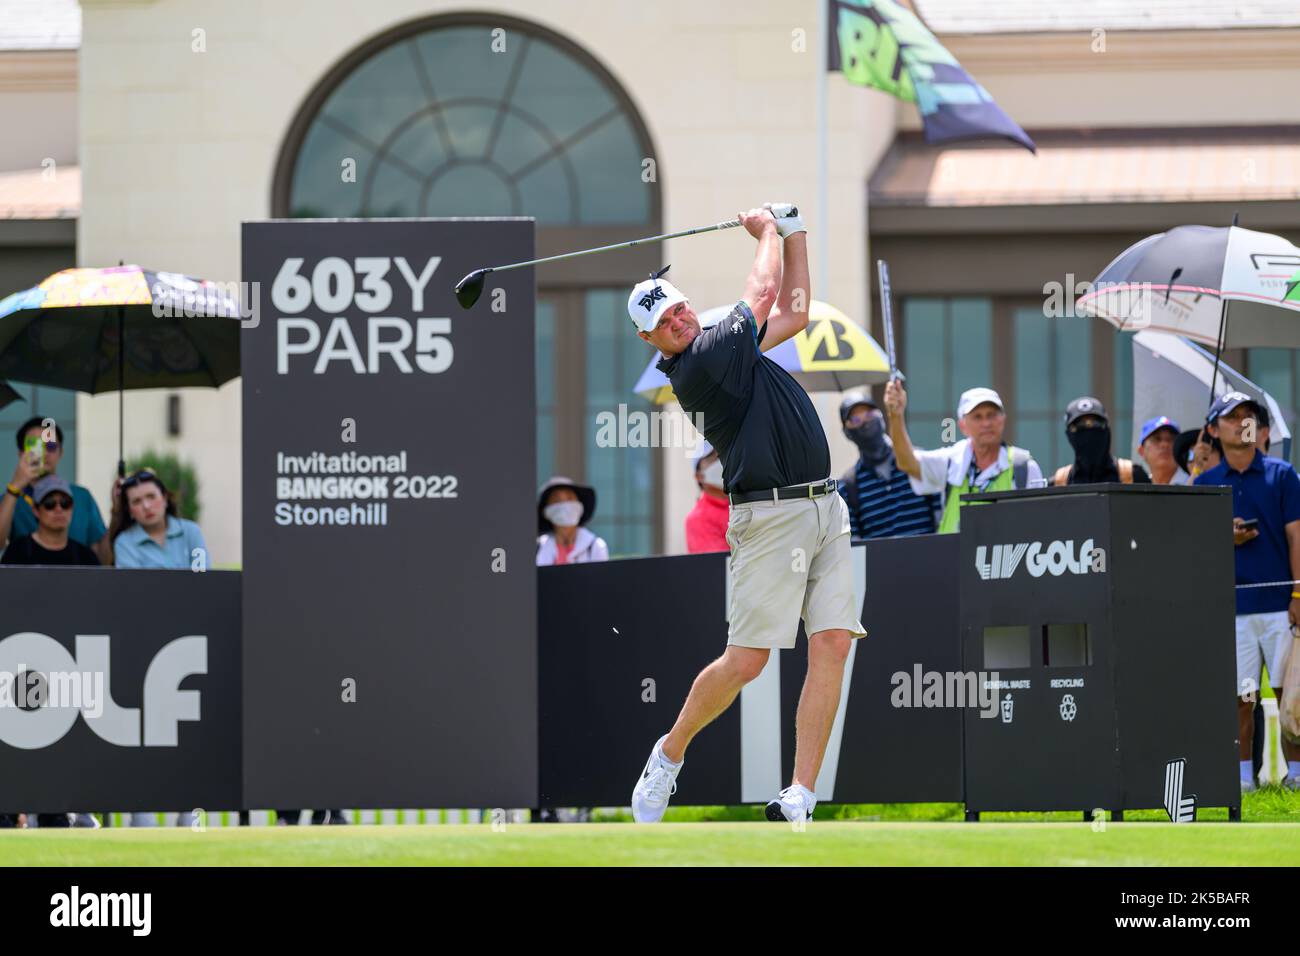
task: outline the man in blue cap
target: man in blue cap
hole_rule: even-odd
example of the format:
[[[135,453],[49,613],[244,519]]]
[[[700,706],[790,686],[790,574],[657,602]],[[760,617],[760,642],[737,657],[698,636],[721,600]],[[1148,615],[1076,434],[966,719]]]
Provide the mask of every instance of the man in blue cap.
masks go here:
[[[1195,478],[1194,484],[1227,486],[1233,489],[1233,527],[1235,550],[1235,577],[1237,585],[1281,582],[1268,587],[1238,588],[1236,592],[1236,636],[1240,770],[1242,791],[1254,790],[1256,782],[1251,759],[1255,704],[1262,666],[1266,666],[1278,697],[1289,654],[1294,650],[1293,630],[1300,622],[1300,561],[1300,477],[1288,462],[1262,454],[1262,430],[1267,419],[1259,405],[1248,394],[1232,391],[1215,400],[1207,417],[1207,431],[1222,445],[1223,461]],[[1300,779],[1300,746],[1283,739],[1283,749],[1289,769],[1282,785],[1294,789]]]
[[[1146,464],[1153,484],[1186,485],[1191,481],[1187,472],[1179,468],[1174,453],[1175,442],[1180,433],[1179,425],[1167,416],[1160,415],[1149,419],[1141,426],[1138,439],[1138,454]]]

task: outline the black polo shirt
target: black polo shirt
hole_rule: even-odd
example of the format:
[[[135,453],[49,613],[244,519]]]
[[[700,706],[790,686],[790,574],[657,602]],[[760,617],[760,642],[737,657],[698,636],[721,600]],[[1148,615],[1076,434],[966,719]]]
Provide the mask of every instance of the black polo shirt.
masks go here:
[[[742,299],[725,319],[702,331],[684,352],[660,360],[656,367],[667,376],[681,405],[697,425],[702,421],[704,436],[718,452],[724,467],[724,488],[730,493],[754,491],[824,480],[830,473],[830,455],[824,431],[807,393],[786,371],[759,350],[760,335],[749,307]]]

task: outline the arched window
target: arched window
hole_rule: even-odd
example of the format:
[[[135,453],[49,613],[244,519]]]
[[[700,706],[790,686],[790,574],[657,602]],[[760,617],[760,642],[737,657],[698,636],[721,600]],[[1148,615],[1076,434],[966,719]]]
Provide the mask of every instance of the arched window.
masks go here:
[[[345,57],[307,98],[287,136],[274,177],[272,204],[275,216],[308,218],[371,217],[530,216],[538,220],[538,257],[660,232],[660,168],[647,132],[627,94],[598,62],[570,40],[524,21],[495,16],[450,15],[409,23],[373,39]],[[661,477],[654,449],[597,447],[595,417],[604,410],[651,408],[630,389],[651,351],[632,336],[622,304],[630,285],[661,264],[659,248],[639,248],[609,257],[584,257],[538,271],[538,479],[561,472],[596,485],[599,499],[593,530],[607,538],[612,553],[645,554],[662,548],[660,521]]]

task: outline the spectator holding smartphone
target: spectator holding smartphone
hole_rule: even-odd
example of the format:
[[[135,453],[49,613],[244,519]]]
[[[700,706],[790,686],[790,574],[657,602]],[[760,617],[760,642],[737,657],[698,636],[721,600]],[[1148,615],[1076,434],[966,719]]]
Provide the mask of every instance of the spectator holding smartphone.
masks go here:
[[[42,476],[54,476],[62,456],[63,438],[62,428],[53,422],[54,435],[47,434],[46,419],[35,417],[24,423],[18,430],[15,437],[20,458],[0,503],[0,547],[6,546],[13,540],[33,534],[39,525],[34,509],[33,486]],[[100,564],[112,564],[111,545],[101,513],[91,492],[82,486],[68,483],[73,504],[71,521],[66,531],[70,540],[93,550]]]
[[[1232,487],[1235,578],[1237,585],[1283,582],[1266,587],[1239,588],[1236,592],[1236,638],[1240,775],[1242,791],[1253,791],[1257,785],[1250,752],[1262,666],[1266,666],[1278,698],[1292,643],[1292,628],[1300,623],[1300,586],[1290,583],[1300,579],[1300,477],[1288,462],[1264,455],[1260,447],[1267,436],[1267,417],[1258,404],[1246,393],[1230,392],[1215,400],[1207,418],[1206,429],[1222,448],[1223,461],[1196,477],[1194,484]],[[1284,740],[1283,749],[1289,768],[1283,786],[1295,788],[1300,777],[1300,745]]]

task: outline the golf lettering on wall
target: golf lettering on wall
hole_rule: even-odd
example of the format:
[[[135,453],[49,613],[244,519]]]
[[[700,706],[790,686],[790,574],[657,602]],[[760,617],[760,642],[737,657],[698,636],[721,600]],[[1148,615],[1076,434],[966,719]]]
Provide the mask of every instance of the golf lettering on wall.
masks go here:
[[[462,310],[452,293],[456,278],[482,262],[533,256],[532,220],[294,220],[243,225],[243,281],[260,283],[261,323],[242,332],[245,634],[251,651],[244,664],[248,715],[246,786],[256,805],[366,806],[379,793],[410,806],[469,805],[507,791],[527,804],[535,789],[535,653],[534,496],[534,276],[530,269],[506,273],[475,310]],[[436,771],[440,761],[452,762],[470,737],[483,752],[508,752],[512,759],[453,780]],[[429,749],[427,768],[415,771],[397,754],[407,728],[457,728],[457,737],[420,734]],[[465,720],[487,701],[511,711],[508,719]],[[465,656],[467,639],[483,654]]]
[[[106,806],[125,811],[241,805],[240,576],[236,572],[6,566],[0,577],[0,605],[6,609],[0,634],[0,760],[6,804],[11,807],[40,807],[43,813]]]
[[[151,661],[144,684],[145,711],[142,736],[141,709],[116,705],[109,681],[109,635],[76,635],[76,658],[53,638],[37,632],[20,632],[0,640],[0,740],[16,748],[38,749],[62,740],[80,713],[97,737],[120,746],[177,746],[179,721],[199,719],[199,691],[178,689],[181,681],[191,675],[207,673],[207,637],[200,635],[180,638],[167,644]]]

